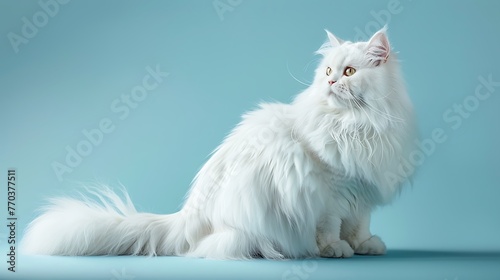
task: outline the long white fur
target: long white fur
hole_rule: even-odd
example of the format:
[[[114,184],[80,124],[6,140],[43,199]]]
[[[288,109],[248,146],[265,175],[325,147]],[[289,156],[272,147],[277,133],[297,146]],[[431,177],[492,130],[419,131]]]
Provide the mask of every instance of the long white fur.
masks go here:
[[[90,190],[96,199],[57,198],[28,226],[22,245],[26,253],[56,255],[119,255],[124,254],[173,255],[227,259],[245,259],[259,256],[265,258],[348,257],[354,254],[382,254],[386,251],[383,242],[369,231],[370,212],[376,207],[390,202],[400,189],[407,176],[392,176],[413,149],[414,126],[412,108],[406,92],[395,54],[391,52],[385,29],[381,29],[367,42],[343,42],[327,31],[328,40],[318,51],[323,57],[311,86],[303,92],[290,104],[261,104],[260,108],[244,115],[243,119],[214,152],[195,178],[182,210],[171,215],[157,215],[137,212],[126,193],[122,199],[105,186]],[[342,74],[346,66],[354,67],[357,71],[350,78]],[[326,75],[326,67],[332,68],[331,76]],[[328,80],[336,81],[332,86]]]

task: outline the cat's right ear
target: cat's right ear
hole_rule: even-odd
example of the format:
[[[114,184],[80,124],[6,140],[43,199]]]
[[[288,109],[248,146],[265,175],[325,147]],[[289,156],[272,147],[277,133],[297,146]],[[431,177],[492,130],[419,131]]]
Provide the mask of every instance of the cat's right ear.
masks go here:
[[[344,42],[338,38],[330,32],[329,31],[325,29],[325,31],[327,34],[328,39],[330,43],[331,47],[337,47],[341,45]]]
[[[341,45],[343,42],[342,40],[338,38],[330,32],[329,31],[325,29],[325,31],[327,34],[327,41],[324,43],[322,45],[316,52],[318,54],[324,55],[333,48],[335,48]]]

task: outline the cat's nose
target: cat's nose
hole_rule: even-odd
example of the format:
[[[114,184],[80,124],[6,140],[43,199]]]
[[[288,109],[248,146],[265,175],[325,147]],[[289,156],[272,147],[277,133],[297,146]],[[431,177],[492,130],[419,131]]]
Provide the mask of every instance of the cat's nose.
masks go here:
[[[331,80],[327,82],[330,84],[328,85],[333,85],[336,81]]]

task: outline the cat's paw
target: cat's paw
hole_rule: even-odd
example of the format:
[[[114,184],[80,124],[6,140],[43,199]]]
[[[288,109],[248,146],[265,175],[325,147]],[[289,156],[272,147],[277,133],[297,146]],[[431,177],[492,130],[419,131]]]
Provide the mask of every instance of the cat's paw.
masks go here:
[[[345,258],[352,257],[354,253],[354,251],[350,246],[345,240],[341,240],[332,243],[320,250],[320,255],[321,257],[330,258]]]
[[[382,255],[386,253],[386,247],[384,243],[378,236],[374,235],[371,238],[363,242],[356,248],[355,253],[355,254],[364,255]]]

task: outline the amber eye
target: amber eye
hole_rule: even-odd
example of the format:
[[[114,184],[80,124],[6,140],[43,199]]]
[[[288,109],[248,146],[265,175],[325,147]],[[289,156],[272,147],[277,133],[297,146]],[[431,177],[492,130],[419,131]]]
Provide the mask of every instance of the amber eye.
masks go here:
[[[329,67],[327,67],[326,71],[326,75],[329,76],[331,75],[332,71],[333,70]]]
[[[346,67],[344,71],[344,75],[347,76],[351,76],[356,73],[356,69],[352,67]]]

